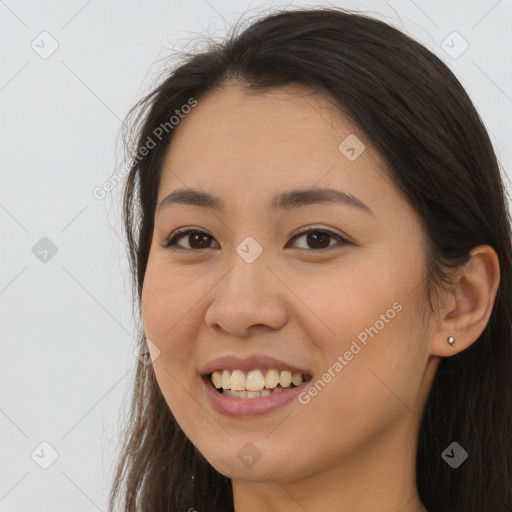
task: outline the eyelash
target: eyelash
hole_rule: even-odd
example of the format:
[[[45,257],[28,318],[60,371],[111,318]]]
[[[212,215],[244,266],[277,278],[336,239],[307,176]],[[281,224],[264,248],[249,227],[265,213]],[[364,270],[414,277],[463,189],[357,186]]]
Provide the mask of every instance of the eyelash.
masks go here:
[[[203,250],[211,249],[211,247],[204,249],[190,249],[177,246],[176,242],[180,239],[192,234],[204,234],[213,239],[212,237],[202,230],[190,228],[182,228],[175,231],[161,246],[171,250],[181,250],[197,252]],[[333,238],[337,239],[340,244],[338,245],[343,245],[351,243],[347,239],[338,234],[326,229],[323,229],[312,227],[308,229],[292,235],[292,240],[296,239],[313,232],[317,232],[328,235]],[[309,249],[314,252],[324,252],[329,250],[335,246],[331,246],[321,249]]]

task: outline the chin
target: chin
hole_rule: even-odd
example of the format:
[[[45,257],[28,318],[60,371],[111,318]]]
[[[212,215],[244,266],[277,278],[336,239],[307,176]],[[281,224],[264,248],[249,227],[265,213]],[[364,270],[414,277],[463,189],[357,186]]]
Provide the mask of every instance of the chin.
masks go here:
[[[299,475],[297,471],[298,469],[297,462],[294,457],[279,450],[274,452],[272,456],[260,451],[260,457],[254,452],[253,459],[249,454],[251,449],[248,445],[245,450],[208,454],[207,459],[216,471],[231,479],[252,482],[281,482],[291,481],[306,475]]]

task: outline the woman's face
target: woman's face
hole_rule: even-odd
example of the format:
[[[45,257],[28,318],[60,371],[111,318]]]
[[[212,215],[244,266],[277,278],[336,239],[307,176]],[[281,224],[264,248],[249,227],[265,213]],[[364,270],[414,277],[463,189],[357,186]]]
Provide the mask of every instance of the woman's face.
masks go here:
[[[251,94],[231,84],[208,95],[179,123],[165,160],[159,191],[152,243],[143,287],[142,308],[145,331],[154,360],[154,371],[166,402],[187,437],[219,472],[239,480],[288,482],[312,475],[333,475],[345,467],[357,472],[358,463],[371,456],[375,460],[389,452],[414,454],[415,431],[435,369],[427,347],[431,330],[426,322],[425,273],[422,230],[417,217],[388,178],[378,154],[349,121],[334,111],[325,96],[294,86]],[[161,202],[176,190],[197,191],[216,197],[220,208],[206,207],[198,201]],[[208,374],[217,369],[216,385],[254,390],[244,399],[236,389],[223,395],[212,384]],[[176,229],[189,227],[202,233],[183,235],[169,248],[163,246]],[[285,200],[272,207],[272,198],[294,191],[305,191],[293,201]],[[320,202],[316,190],[329,188],[340,193]],[[287,373],[298,374],[312,379],[294,387]],[[282,391],[272,391],[277,377],[282,379]]]

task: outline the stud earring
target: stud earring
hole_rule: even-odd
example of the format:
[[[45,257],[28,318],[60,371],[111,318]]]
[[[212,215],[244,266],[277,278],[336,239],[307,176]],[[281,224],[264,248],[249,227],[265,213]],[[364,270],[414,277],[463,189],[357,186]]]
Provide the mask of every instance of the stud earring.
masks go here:
[[[448,342],[452,347],[455,346],[455,341],[453,336],[449,336],[447,340]]]

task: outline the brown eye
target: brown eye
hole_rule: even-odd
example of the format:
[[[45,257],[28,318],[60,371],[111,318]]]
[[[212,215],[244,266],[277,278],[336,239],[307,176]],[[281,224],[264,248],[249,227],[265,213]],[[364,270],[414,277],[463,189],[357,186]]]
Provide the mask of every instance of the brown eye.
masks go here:
[[[215,239],[205,232],[200,230],[190,228],[176,231],[162,246],[173,250],[183,250],[198,251],[204,249],[211,249],[210,242]],[[322,230],[313,228],[293,236],[292,240],[296,240],[305,237],[308,247],[298,247],[302,249],[310,249],[313,251],[323,251],[336,244],[329,243],[334,239],[338,242],[338,246],[350,243],[348,240],[338,234],[328,230]],[[176,243],[183,238],[188,238],[189,247],[183,246]]]
[[[306,238],[307,243],[311,248],[316,249],[323,249],[329,247],[329,242],[332,237],[329,234],[317,231],[315,232],[310,232],[304,235]]]
[[[209,241],[214,240],[211,236],[204,232],[199,230],[187,229],[188,230],[179,231],[172,236],[163,246],[167,248],[172,248],[172,246],[176,246],[178,244],[176,242],[182,238],[188,237],[189,243],[189,247],[178,246],[179,248],[197,250],[210,248],[208,245]]]
[[[208,235],[203,234],[203,233],[198,232],[196,233],[192,233],[188,235],[189,237],[189,245],[193,248],[197,248],[201,249],[206,248],[209,246],[208,242],[212,238]]]
[[[300,238],[305,237],[306,242],[309,247],[305,247],[315,250],[321,251],[329,248],[332,244],[330,246],[330,241],[334,238],[340,243],[344,244],[349,243],[348,241],[339,235],[330,231],[324,230],[314,229],[310,229],[310,230],[300,233],[293,238],[294,241]]]

